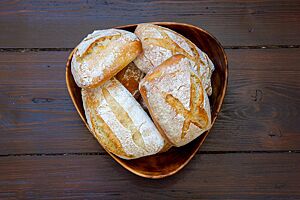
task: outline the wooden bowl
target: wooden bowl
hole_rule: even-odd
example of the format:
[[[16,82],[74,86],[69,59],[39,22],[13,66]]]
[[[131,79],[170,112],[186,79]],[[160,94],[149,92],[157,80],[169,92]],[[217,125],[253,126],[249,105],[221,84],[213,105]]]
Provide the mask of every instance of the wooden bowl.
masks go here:
[[[210,57],[215,66],[215,70],[212,76],[212,81],[213,93],[210,97],[212,119],[212,123],[214,123],[221,108],[225,94],[227,85],[228,69],[228,65],[226,55],[220,43],[210,34],[206,31],[198,27],[192,25],[172,22],[153,22],[155,24],[169,28],[181,34],[189,39],[194,43]],[[156,179],[166,177],[174,174],[184,167],[192,159],[207,136],[209,132],[209,130],[190,143],[179,148],[173,147],[167,152],[132,160],[125,160],[120,158],[109,152],[108,153],[109,155],[125,168],[135,174],[143,177]],[[70,65],[73,52],[69,56],[66,68],[66,81],[68,90],[72,100],[81,118],[87,127],[88,127],[84,112],[80,89],[76,84],[71,73]],[[133,23],[132,25],[128,25],[116,27],[117,28],[134,32],[137,25]]]

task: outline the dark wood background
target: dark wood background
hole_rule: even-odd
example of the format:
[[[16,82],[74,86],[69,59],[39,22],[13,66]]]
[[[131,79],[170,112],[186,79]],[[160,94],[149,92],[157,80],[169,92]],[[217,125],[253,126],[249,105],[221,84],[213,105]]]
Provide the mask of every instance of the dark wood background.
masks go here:
[[[43,1],[26,0],[28,1],[7,0],[0,2],[0,199],[172,199],[281,199],[300,199],[300,0],[272,1],[233,1],[229,0],[201,1],[134,1],[130,0],[98,1],[91,0]],[[225,48],[229,61],[229,85],[222,111],[205,143],[190,164],[176,175],[162,180],[148,180],[132,174],[121,167],[108,156],[84,126],[75,110],[67,91],[65,81],[65,63],[68,55],[84,36],[96,29],[102,29],[115,26],[150,21],[172,21],[189,23],[202,27],[216,36]]]

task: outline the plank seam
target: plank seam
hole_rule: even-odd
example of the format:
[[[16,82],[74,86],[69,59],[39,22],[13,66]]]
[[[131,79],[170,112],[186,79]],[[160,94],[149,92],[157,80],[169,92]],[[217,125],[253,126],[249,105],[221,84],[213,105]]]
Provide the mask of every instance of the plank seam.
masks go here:
[[[108,155],[107,153],[103,152],[72,152],[68,153],[32,153],[12,154],[0,154],[0,157],[12,157],[31,156],[71,156],[94,155],[92,156],[101,155]],[[265,154],[292,153],[300,153],[300,150],[275,150],[273,151],[201,151],[197,153],[198,155],[205,154],[260,154],[264,153]]]
[[[75,48],[0,48],[0,52],[34,52],[51,51],[71,51]],[[259,45],[257,46],[224,46],[224,49],[277,49],[296,48],[300,48],[300,45]]]

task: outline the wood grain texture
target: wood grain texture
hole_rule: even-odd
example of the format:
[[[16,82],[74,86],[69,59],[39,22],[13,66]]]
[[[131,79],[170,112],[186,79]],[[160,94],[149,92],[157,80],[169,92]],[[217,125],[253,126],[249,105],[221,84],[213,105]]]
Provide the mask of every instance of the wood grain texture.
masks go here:
[[[224,104],[216,124],[213,128],[211,137],[208,137],[203,149],[208,150],[214,150],[216,145],[219,149],[233,150],[249,150],[253,149],[262,150],[280,150],[278,149],[294,150],[299,149],[300,133],[299,123],[300,113],[300,71],[298,57],[300,49],[261,50],[233,50],[227,51],[229,59],[229,88],[225,98]]]
[[[300,106],[300,78],[299,57],[300,49],[254,49],[252,50],[227,50],[229,65],[229,82],[224,104],[217,120],[211,132],[200,151],[258,151],[281,150],[300,150],[300,124],[298,123]],[[0,125],[1,132],[0,149],[1,154],[44,153],[89,152],[104,152],[81,122],[67,92],[65,82],[65,64],[69,52],[1,52],[0,57]]]
[[[44,1],[40,0],[36,1],[28,0],[24,1],[10,0],[1,1],[0,14],[0,47],[12,47],[63,48],[67,47],[72,48],[86,35],[96,29],[102,29],[116,26],[143,22],[158,21],[174,21],[188,23],[204,28],[218,38],[222,44],[227,46],[256,45],[300,45],[300,28],[299,24],[300,18],[300,1],[288,0],[275,1],[269,0],[255,1],[257,0],[246,1],[216,0],[212,1],[206,0],[170,1],[160,0],[148,1],[144,0],[140,1],[120,0],[107,1],[87,0],[64,0]]]
[[[272,200],[277,199],[284,200],[300,198],[300,184],[299,180],[300,168],[300,154],[294,153],[274,154],[219,154],[197,155],[187,167],[176,175],[165,179],[157,180],[143,179],[132,174],[121,167],[108,156],[48,156],[0,157],[0,171],[3,172],[0,177],[0,199],[47,199],[223,199],[237,200],[244,199],[257,199]]]

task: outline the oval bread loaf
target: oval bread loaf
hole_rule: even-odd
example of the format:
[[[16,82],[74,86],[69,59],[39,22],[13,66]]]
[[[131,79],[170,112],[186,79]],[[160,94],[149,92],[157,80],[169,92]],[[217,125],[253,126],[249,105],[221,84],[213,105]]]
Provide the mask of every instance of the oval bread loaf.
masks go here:
[[[202,81],[208,95],[211,95],[212,91],[211,82],[211,76],[214,69],[214,65],[206,54],[202,51],[193,43],[189,40],[183,36],[167,28],[159,26],[152,24],[146,23],[144,24],[139,24],[136,29],[135,33],[141,41],[143,47],[143,51],[134,61],[137,67],[141,69],[143,72],[148,73],[152,69],[158,66],[163,62],[172,56],[177,54],[181,54],[188,58],[188,59],[191,64],[191,68],[198,74]]]
[[[157,153],[164,147],[164,140],[147,114],[123,85],[119,81],[113,78],[109,80],[102,86],[90,89],[82,89],[82,97],[86,118],[91,131],[104,148],[118,156],[125,159],[132,159]]]
[[[163,135],[168,138],[170,143],[178,147],[186,144],[193,140],[211,127],[211,117],[209,100],[200,79],[191,68],[191,64],[185,56],[179,54],[174,56],[173,56],[148,73],[140,83],[140,91],[143,98],[155,123]]]
[[[95,31],[87,36],[75,49],[72,59],[71,64],[71,70],[75,81],[78,86],[82,88],[91,88],[96,87],[102,84],[106,81],[110,79],[125,67],[132,61],[133,61],[142,50],[142,47],[140,42],[136,35],[130,32],[122,30],[116,29],[109,29],[105,30],[99,30]]]

